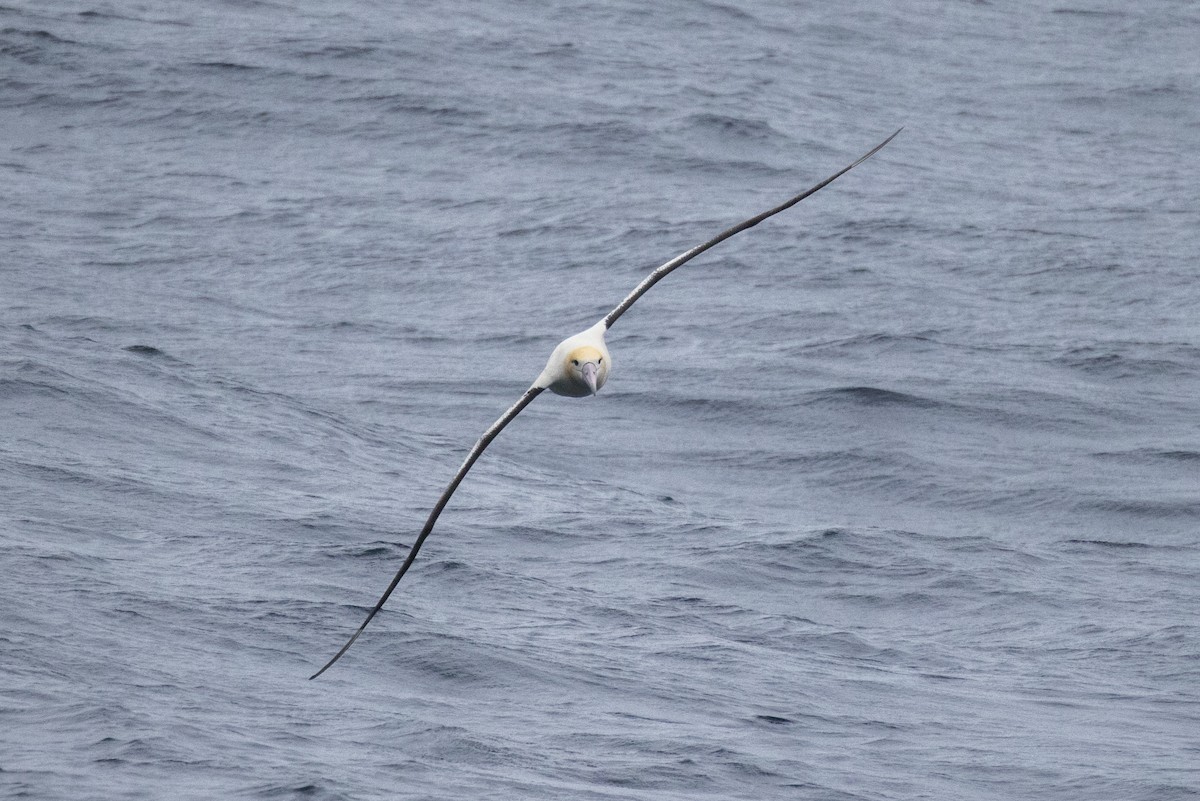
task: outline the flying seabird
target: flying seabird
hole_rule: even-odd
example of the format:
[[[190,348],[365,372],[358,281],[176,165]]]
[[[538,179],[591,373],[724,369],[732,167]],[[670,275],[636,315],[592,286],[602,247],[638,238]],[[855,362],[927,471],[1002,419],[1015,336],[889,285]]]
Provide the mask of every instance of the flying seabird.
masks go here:
[[[646,292],[668,274],[691,259],[725,240],[802,201],[874,155],[900,133],[902,127],[854,162],[826,179],[779,205],[731,227],[709,240],[677,256],[655,269],[617,306],[593,326],[562,341],[555,347],[544,369],[522,396],[489,427],[475,444],[433,508],[407,556],[388,586],[359,628],[330,660],[309,679],[315,679],[331,667],[353,644],[384,605],[413,562],[446,505],[470,469],[499,433],[544,390],[570,397],[584,397],[596,394],[605,384],[611,370],[611,358],[605,342],[605,334],[620,317]]]

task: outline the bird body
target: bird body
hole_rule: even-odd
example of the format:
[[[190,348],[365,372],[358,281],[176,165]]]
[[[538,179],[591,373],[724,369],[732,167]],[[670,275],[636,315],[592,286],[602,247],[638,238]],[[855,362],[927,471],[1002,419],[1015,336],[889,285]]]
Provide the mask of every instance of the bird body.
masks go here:
[[[611,367],[611,358],[605,342],[606,324],[602,319],[591,327],[564,340],[555,347],[544,369],[532,386],[550,390],[556,394],[571,397],[584,397],[595,394],[606,383]]]
[[[595,394],[606,384],[611,368],[611,358],[604,339],[607,331],[643,294],[673,270],[722,241],[792,206],[826,186],[876,153],[899,134],[898,130],[881,143],[854,162],[828,178],[777,206],[731,227],[709,240],[679,255],[655,269],[617,306],[593,326],[560,342],[554,349],[543,371],[515,403],[489,427],[475,444],[432,510],[403,563],[382,595],[358,629],[335,655],[311,679],[320,676],[348,650],[383,606],[415,559],[422,545],[431,532],[440,514],[472,466],[499,433],[544,390],[568,397],[584,397]]]

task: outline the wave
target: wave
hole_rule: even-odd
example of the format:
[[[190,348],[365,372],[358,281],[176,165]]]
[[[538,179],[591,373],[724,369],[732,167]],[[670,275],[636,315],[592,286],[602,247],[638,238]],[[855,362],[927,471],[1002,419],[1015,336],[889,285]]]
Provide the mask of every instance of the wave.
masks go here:
[[[807,395],[808,402],[813,405],[848,405],[874,407],[892,407],[922,409],[928,409],[942,407],[948,405],[933,399],[907,393],[870,386],[845,386],[816,391]]]

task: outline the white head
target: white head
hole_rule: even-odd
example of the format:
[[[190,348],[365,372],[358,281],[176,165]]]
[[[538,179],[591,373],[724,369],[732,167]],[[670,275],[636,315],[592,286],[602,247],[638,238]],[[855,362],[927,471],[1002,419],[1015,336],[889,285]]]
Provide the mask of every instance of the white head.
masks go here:
[[[611,359],[604,340],[604,321],[559,343],[535,385],[549,389],[556,394],[574,397],[584,397],[596,394],[606,383],[611,367]]]
[[[588,394],[594,395],[606,382],[608,371],[608,364],[605,360],[604,355],[599,349],[589,345],[585,345],[575,348],[566,354],[563,365],[564,372],[581,391],[586,388]]]

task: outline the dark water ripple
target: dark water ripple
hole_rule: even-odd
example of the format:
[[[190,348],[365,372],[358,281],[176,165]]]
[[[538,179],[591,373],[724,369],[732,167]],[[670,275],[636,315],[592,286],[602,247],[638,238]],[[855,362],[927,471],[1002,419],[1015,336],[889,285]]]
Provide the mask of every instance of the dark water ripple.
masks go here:
[[[0,6],[0,420],[0,796],[18,798],[443,798],[1182,799],[1196,796],[1200,663],[1200,321],[1196,57],[1200,17],[1191,5],[947,5],[637,4],[293,4],[218,0],[209,4],[11,3]],[[902,123],[907,129],[886,151],[799,208],[706,254],[650,292],[610,335],[617,374],[597,399],[537,401],[503,434],[461,489],[401,590],[344,662],[317,682],[304,681],[372,605],[465,449],[539,370],[555,341],[606,312],[654,265],[831,172]]]

